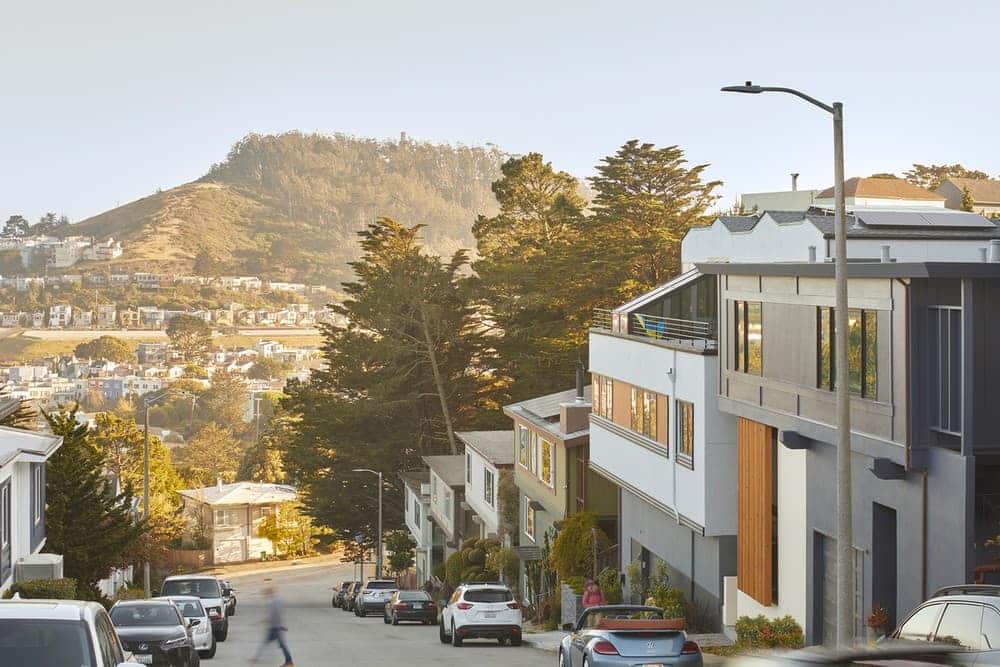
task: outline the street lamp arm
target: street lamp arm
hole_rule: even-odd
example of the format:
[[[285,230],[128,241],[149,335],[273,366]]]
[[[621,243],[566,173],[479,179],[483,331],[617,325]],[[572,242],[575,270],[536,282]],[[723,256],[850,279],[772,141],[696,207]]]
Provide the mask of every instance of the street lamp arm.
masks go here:
[[[790,94],[798,97],[820,108],[829,113],[834,114],[834,107],[818,100],[798,90],[792,88],[754,85],[748,80],[745,85],[729,86],[720,89],[724,92],[733,92],[751,94],[758,94],[764,92],[776,92]]]

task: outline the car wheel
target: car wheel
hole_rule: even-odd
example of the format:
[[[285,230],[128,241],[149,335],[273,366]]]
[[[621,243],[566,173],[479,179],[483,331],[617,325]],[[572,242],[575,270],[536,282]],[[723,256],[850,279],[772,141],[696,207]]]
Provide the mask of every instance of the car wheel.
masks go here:
[[[510,645],[516,647],[522,646],[522,639],[520,635],[513,635],[509,638],[510,640]]]
[[[439,625],[439,639],[441,643],[446,644],[450,641],[444,630],[444,625],[443,623]]]
[[[498,637],[497,639],[498,643],[499,646],[503,647],[506,643],[506,639],[502,637]]]
[[[222,629],[215,633],[214,636],[217,642],[224,642],[227,640],[229,627],[228,618],[223,624]]]
[[[452,622],[451,635],[451,643],[453,647],[461,647],[463,642],[463,641]]]
[[[392,621],[392,625],[397,626],[399,625],[399,621],[397,616],[393,613]]]
[[[188,667],[200,667],[200,655],[197,651],[191,650],[188,662]]]
[[[217,644],[213,636],[213,640],[211,646],[208,650],[200,652],[200,657],[207,659],[211,659],[215,657],[217,650]]]

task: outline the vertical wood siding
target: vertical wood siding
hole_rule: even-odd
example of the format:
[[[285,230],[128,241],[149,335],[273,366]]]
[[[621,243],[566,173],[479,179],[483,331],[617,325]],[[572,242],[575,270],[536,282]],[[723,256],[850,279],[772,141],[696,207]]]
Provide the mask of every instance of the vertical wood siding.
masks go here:
[[[738,449],[738,557],[737,572],[739,589],[763,605],[769,606],[773,604],[772,595],[772,500],[775,481],[773,471],[772,429],[765,425],[739,417],[737,427]]]

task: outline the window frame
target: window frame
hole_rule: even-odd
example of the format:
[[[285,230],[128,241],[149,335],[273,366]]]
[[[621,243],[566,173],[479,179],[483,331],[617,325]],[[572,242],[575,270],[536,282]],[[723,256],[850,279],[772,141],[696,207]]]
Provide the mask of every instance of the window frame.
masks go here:
[[[484,466],[483,471],[484,500],[490,508],[495,508],[495,476],[492,471],[488,466]]]
[[[37,525],[42,521],[43,513],[44,482],[43,479],[43,464],[35,464],[32,469],[32,516],[33,524]]]
[[[675,444],[675,455],[678,463],[692,470],[694,469],[695,432],[694,417],[694,403],[680,399],[675,399],[675,421],[676,425]],[[682,446],[688,439],[685,435],[685,426],[687,427],[686,431],[689,438],[689,445],[688,449]]]
[[[538,466],[538,479],[544,483],[549,488],[555,488],[555,468],[556,464],[555,457],[555,445],[551,442],[543,438],[538,438],[539,447],[538,448],[538,455],[539,459]],[[544,476],[545,456],[545,451],[548,451],[548,464],[549,470],[548,479]]]
[[[530,439],[529,429],[522,424],[518,424],[517,431],[518,462],[523,468],[528,469],[528,446]]]
[[[232,517],[238,518],[238,510],[231,508],[214,508],[213,525],[216,528],[233,528],[238,527],[239,523],[230,521]],[[226,518],[226,522],[220,522],[219,519],[220,515]]]
[[[858,337],[857,353],[858,361],[856,368],[852,368],[850,330],[848,334],[848,367],[846,375],[850,394],[867,400],[878,400],[878,309],[848,308],[849,323],[851,317],[857,317]],[[828,391],[835,391],[838,380],[838,371],[836,363],[836,309],[831,306],[817,306],[816,325],[816,388]],[[851,386],[856,375],[858,386],[857,391]],[[829,343],[824,355],[823,345],[825,340]],[[869,375],[869,365],[873,366]]]
[[[593,392],[592,399],[592,412],[601,417],[609,420],[613,420],[613,402],[614,384],[612,378],[607,377],[593,372],[592,377]]]
[[[535,510],[531,504],[532,500],[529,496],[525,495],[524,498],[525,509],[524,516],[525,519],[523,533],[533,542],[535,542]]]
[[[763,376],[763,344],[764,334],[763,311],[763,302],[759,301],[735,300],[733,309],[734,317],[734,369],[738,372],[759,376]],[[760,341],[753,344],[760,348],[756,363],[751,363],[750,310],[755,309],[759,317],[759,331]]]
[[[472,459],[470,451],[466,451],[465,454],[466,479],[466,483],[472,483]]]
[[[659,431],[658,426],[659,417],[657,404],[660,394],[635,386],[630,386],[630,419],[629,424],[632,431],[656,442]]]

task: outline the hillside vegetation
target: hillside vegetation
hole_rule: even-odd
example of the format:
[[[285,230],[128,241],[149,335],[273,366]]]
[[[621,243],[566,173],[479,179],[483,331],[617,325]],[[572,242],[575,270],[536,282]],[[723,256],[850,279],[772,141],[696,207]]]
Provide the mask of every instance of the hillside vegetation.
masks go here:
[[[125,255],[114,263],[130,270],[191,271],[207,276],[230,273],[257,274],[271,279],[336,284],[349,275],[348,263],[359,257],[358,232],[379,215],[427,226],[422,232],[429,251],[447,256],[460,248],[475,248],[471,227],[478,214],[493,215],[499,210],[489,186],[499,177],[503,154],[495,148],[475,148],[401,140],[397,142],[292,132],[279,135],[249,135],[234,145],[225,160],[212,166],[203,178],[121,206],[74,225],[74,233],[102,237],[113,236],[125,242]]]

